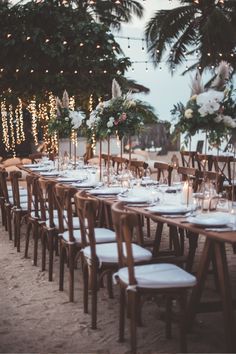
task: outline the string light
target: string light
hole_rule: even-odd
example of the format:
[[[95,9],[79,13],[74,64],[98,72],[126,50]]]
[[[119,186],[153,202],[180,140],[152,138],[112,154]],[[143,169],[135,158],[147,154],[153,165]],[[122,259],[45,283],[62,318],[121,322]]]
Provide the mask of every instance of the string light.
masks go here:
[[[20,127],[19,114],[18,107],[16,107],[15,112],[15,118],[16,134],[16,143],[19,144],[21,143],[20,132]]]
[[[3,142],[5,146],[6,151],[10,151],[9,132],[7,120],[7,116],[6,101],[4,100],[5,101],[1,101],[1,116],[2,120],[3,138]]]
[[[12,105],[9,105],[8,112],[9,118],[10,134],[11,140],[10,149],[11,149],[13,153],[13,157],[17,156],[16,155],[15,148],[15,136],[14,123],[13,110]]]
[[[34,97],[30,102],[28,109],[31,114],[32,118],[32,133],[35,145],[38,145],[38,141],[37,122],[37,116],[36,101]]]
[[[75,98],[76,97],[73,96],[69,97],[69,109],[73,111],[74,111],[75,107]]]

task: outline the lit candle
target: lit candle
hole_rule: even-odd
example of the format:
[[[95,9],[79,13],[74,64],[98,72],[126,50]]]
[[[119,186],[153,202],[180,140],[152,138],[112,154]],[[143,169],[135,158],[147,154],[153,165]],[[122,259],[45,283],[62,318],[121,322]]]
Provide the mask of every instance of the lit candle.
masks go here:
[[[192,197],[193,195],[192,186],[186,181],[184,184],[182,192],[182,203],[185,204],[190,205],[188,204],[192,203]]]

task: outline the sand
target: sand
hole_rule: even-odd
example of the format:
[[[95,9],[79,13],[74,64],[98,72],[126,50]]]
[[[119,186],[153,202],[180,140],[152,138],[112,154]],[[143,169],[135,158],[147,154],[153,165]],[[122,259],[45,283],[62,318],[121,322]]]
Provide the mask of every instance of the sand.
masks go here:
[[[17,253],[9,239],[7,233],[0,226],[0,284],[0,353],[105,353],[116,354],[129,352],[129,335],[127,327],[126,341],[122,344],[117,342],[118,332],[118,289],[115,285],[115,298],[109,300],[105,289],[100,289],[98,299],[98,329],[93,331],[90,327],[90,315],[83,313],[82,298],[82,283],[80,266],[76,271],[75,280],[75,303],[68,303],[68,288],[66,283],[64,292],[58,292],[58,256],[54,263],[54,282],[47,282],[48,273],[40,271],[40,248],[38,266],[32,266],[32,239],[28,259],[23,259],[24,241],[24,233],[22,233],[22,244],[21,253]],[[143,326],[138,329],[138,347],[140,353],[178,353],[178,326],[175,320],[173,324],[173,337],[170,341],[165,338],[164,329],[164,323],[162,319],[162,298],[146,298],[143,310]],[[222,313],[216,314],[204,314],[198,315],[193,332],[188,335],[188,350],[195,353],[216,352],[224,352],[224,339]],[[207,295],[213,297],[217,296],[213,282],[209,280]],[[230,258],[231,270],[235,275],[235,267],[233,263],[235,258],[230,247],[228,252]],[[200,252],[204,238],[199,244]]]

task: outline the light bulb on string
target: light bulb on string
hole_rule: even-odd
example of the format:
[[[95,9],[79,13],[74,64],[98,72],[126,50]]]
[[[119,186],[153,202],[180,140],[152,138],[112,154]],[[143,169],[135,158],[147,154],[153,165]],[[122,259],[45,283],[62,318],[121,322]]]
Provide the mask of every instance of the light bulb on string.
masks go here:
[[[128,38],[128,49],[130,49],[130,38],[128,36],[127,40]]]

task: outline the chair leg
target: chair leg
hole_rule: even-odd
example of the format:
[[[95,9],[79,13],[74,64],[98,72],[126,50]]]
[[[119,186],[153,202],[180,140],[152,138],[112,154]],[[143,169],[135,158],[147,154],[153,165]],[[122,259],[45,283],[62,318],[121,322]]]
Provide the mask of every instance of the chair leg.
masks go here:
[[[5,226],[6,228],[6,217],[4,205],[4,199],[2,198],[0,198],[0,202],[1,214],[2,222],[2,226]]]
[[[131,352],[132,354],[136,354],[137,348],[137,344],[136,337],[137,333],[136,309],[136,292],[131,290],[132,291],[128,291],[128,306],[130,309],[130,336]]]
[[[16,225],[16,234],[15,236],[17,244],[17,252],[20,252],[20,240],[21,242],[20,238],[21,222],[21,211],[17,211],[15,217],[16,217],[15,221]]]
[[[74,264],[75,260],[74,253],[75,255],[74,245],[69,245],[68,257],[69,267],[69,301],[72,302],[74,301]]]
[[[167,295],[166,300],[166,314],[165,318],[166,322],[166,331],[165,329],[166,334],[166,338],[169,339],[170,339],[172,335],[171,324],[172,308],[172,299],[171,297]]]
[[[48,230],[48,237],[49,253],[49,271],[48,269],[49,275],[49,281],[52,281],[53,279],[53,262],[54,246],[54,230],[50,230],[49,232]]]
[[[125,310],[126,290],[121,285],[120,288],[120,300],[119,317],[119,342],[123,342],[124,341],[124,337],[125,321]]]
[[[61,244],[60,251],[60,263],[59,280],[59,291],[63,291],[64,289],[64,269],[65,259],[64,255],[65,257],[65,252],[66,252],[64,247]]]
[[[45,230],[42,229],[41,233],[41,237],[42,251],[42,272],[45,271],[46,267],[46,234]]]
[[[114,298],[113,290],[112,281],[112,274],[113,273],[109,272],[107,274],[107,287],[109,298],[112,299]]]
[[[186,321],[185,317],[186,309],[186,298],[187,296],[186,291],[182,293],[179,298],[180,310],[180,352],[185,353],[187,353],[187,349],[186,334]]]
[[[98,292],[97,283],[97,268],[95,264],[93,264],[91,268],[91,273],[90,271],[91,277],[91,284],[92,302],[92,329],[96,329],[97,327],[97,290]]]
[[[9,234],[9,240],[12,240],[12,231],[11,216],[11,209],[10,205],[7,205],[6,208],[6,216],[7,222],[6,222],[8,234]]]
[[[25,248],[25,252],[24,257],[27,258],[28,258],[28,254],[29,242],[30,234],[32,227],[32,223],[30,222],[28,222],[26,233]]]
[[[84,287],[83,292],[83,299],[84,309],[84,313],[88,313],[88,266],[85,261],[83,267],[83,283]]]
[[[36,223],[34,223],[33,230],[34,246],[33,264],[35,266],[37,266],[38,250],[38,246],[39,230],[39,225]]]

